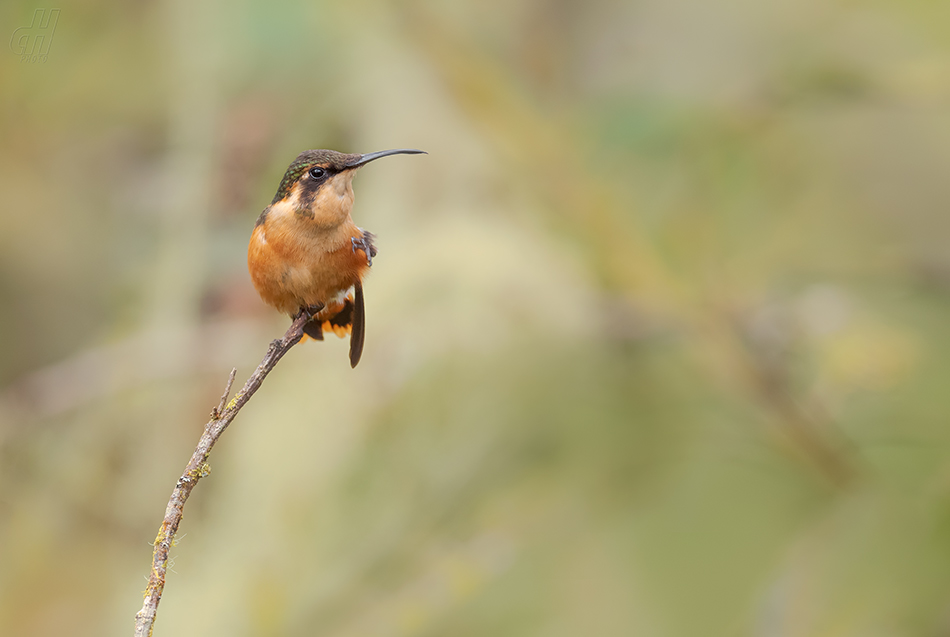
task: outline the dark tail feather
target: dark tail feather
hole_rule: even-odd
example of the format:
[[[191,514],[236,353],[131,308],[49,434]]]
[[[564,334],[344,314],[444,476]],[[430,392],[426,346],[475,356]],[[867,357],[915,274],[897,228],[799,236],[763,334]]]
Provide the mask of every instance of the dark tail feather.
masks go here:
[[[323,337],[322,323],[316,320],[312,320],[304,326],[303,331],[307,336],[316,340],[324,340]]]
[[[359,362],[363,351],[365,331],[365,316],[363,290],[360,281],[355,284],[355,294],[352,319],[352,330],[351,334],[349,355],[351,364],[351,368],[355,368]]]
[[[308,336],[316,340],[324,340],[324,333],[331,332],[343,338],[349,331],[350,335],[350,346],[349,355],[351,366],[355,368],[361,357],[364,343],[365,327],[365,316],[363,292],[361,283],[356,283],[354,297],[345,299],[341,310],[327,319],[315,319],[306,324],[303,331]]]

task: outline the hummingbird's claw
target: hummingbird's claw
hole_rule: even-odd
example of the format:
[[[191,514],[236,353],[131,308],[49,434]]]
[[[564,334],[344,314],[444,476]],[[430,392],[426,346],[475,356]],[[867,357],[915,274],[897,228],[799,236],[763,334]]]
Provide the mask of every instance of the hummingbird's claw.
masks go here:
[[[321,303],[316,303],[318,304],[310,305],[305,307],[301,307],[297,314],[292,318],[295,320],[304,314],[307,314],[311,319],[325,307],[325,304]]]
[[[373,243],[374,235],[371,233],[361,229],[362,236],[358,239],[354,237],[351,240],[352,248],[354,253],[359,249],[365,252],[368,266],[372,266],[372,259],[377,255],[377,249]]]

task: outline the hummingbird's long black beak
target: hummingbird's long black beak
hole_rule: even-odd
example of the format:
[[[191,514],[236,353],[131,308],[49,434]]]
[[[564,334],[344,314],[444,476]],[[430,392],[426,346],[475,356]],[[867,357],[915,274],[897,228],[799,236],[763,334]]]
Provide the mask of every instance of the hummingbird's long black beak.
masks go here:
[[[358,159],[347,165],[347,168],[357,168],[377,159],[391,155],[402,154],[428,154],[424,151],[416,149],[393,149],[389,150],[379,151],[360,155]]]

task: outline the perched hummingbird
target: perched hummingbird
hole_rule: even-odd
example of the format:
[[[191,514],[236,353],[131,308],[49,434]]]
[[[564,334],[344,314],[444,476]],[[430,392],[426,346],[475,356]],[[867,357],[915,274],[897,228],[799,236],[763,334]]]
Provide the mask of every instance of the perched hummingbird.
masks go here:
[[[314,318],[304,328],[305,335],[322,341],[324,331],[332,331],[340,337],[351,334],[349,357],[352,368],[356,366],[362,354],[365,331],[365,318],[362,279],[367,273],[377,252],[373,241],[374,235],[356,226],[350,215],[354,200],[352,181],[359,168],[379,158],[397,154],[419,154],[425,152],[415,149],[394,149],[365,154],[345,154],[331,150],[308,150],[301,153],[289,166],[270,205],[260,215],[251,236],[248,251],[248,267],[255,288],[266,303],[295,318],[303,311],[315,312]]]

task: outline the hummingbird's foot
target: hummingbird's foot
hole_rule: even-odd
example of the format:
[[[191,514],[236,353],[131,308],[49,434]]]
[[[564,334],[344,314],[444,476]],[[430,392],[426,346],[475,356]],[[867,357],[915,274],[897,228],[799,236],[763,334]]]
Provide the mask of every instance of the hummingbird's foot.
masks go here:
[[[309,313],[311,317],[315,316],[326,307],[324,303],[319,303],[308,306],[304,309]]]
[[[372,266],[372,259],[377,255],[377,250],[373,242],[375,237],[372,233],[360,229],[362,234],[361,238],[358,239],[354,237],[351,240],[352,248],[354,253],[359,249],[365,252],[368,266]]]
[[[301,307],[297,314],[292,318],[295,320],[304,314],[307,314],[311,319],[325,307],[325,304],[321,303],[316,303],[318,304],[310,305],[305,307]]]

